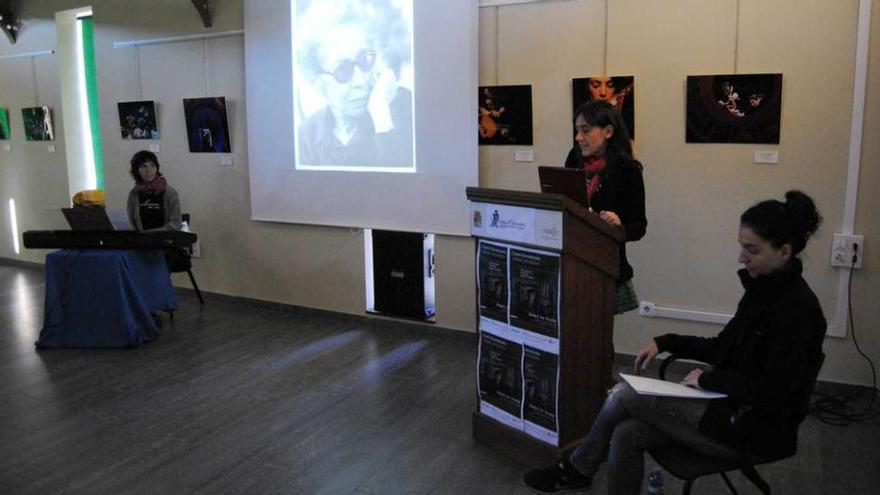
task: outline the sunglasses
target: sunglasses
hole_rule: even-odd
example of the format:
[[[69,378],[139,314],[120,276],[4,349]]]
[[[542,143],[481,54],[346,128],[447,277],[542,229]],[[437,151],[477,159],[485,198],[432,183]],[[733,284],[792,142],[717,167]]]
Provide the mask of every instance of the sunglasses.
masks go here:
[[[375,63],[376,59],[376,53],[372,50],[368,50],[358,55],[355,59],[344,60],[340,63],[333,72],[323,71],[324,74],[328,74],[333,76],[337,82],[341,84],[349,82],[353,78],[355,66],[363,72],[371,70]]]

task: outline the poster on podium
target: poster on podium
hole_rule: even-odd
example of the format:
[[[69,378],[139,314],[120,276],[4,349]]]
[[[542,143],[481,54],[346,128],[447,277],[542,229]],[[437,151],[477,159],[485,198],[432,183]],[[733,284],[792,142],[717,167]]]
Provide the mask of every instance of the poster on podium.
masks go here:
[[[522,392],[523,388],[522,375],[522,345],[481,331],[478,355],[478,391],[480,399],[480,412],[516,429],[522,429]]]
[[[511,248],[509,261],[510,269],[510,327],[530,332],[522,339],[531,345],[558,354],[558,343],[560,323],[559,317],[560,307],[559,295],[561,282],[559,254],[522,248]]]
[[[559,373],[558,369],[559,358],[557,354],[547,352],[524,345],[523,364],[524,395],[523,400],[523,430],[529,435],[552,445],[558,445],[558,389]]]
[[[509,329],[508,322],[509,287],[508,280],[508,247],[502,244],[480,241],[478,245],[477,276],[479,303],[480,328],[503,337]]]

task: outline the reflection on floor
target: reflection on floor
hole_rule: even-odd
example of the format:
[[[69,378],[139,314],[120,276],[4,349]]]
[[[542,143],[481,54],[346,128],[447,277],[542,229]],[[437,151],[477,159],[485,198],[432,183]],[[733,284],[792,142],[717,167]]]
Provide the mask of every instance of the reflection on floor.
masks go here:
[[[525,467],[472,442],[470,416],[475,406],[475,336],[468,334],[430,329],[308,311],[281,311],[209,299],[201,309],[193,294],[179,289],[181,304],[172,323],[166,316],[160,339],[136,349],[36,351],[33,346],[42,323],[43,277],[41,270],[0,263],[0,493],[142,493],[146,494],[213,493],[394,494],[400,493],[499,494],[531,493],[520,481]],[[810,417],[802,430],[799,456],[761,469],[778,493],[854,495],[876,493],[880,475],[874,467],[880,454],[880,422],[844,428],[825,426]],[[718,478],[698,481],[695,493],[728,493]],[[605,491],[604,473],[600,472],[593,493]],[[682,485],[669,479],[666,492],[677,493]],[[733,476],[738,486],[747,486],[740,476]]]

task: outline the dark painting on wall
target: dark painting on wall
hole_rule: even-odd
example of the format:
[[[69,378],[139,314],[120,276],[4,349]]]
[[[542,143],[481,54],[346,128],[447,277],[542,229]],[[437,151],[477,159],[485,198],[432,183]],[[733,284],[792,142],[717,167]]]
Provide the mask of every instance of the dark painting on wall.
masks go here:
[[[687,98],[686,143],[741,143],[778,144],[780,139],[782,91],[782,74],[737,74],[733,75],[687,76]]]
[[[153,101],[134,101],[130,102],[119,102],[118,107],[122,139],[159,139],[159,133],[155,109],[155,105]]]
[[[10,139],[10,132],[8,116],[8,112],[6,108],[0,108],[0,140],[6,140]]]
[[[635,140],[634,111],[635,103],[634,76],[593,76],[584,78],[576,78],[572,80],[572,114],[579,105],[592,100],[606,100],[618,109],[626,125],[630,140]]]
[[[50,141],[54,140],[54,131],[51,116],[51,110],[46,106],[40,107],[22,108],[22,114],[26,141]]]
[[[532,120],[532,109],[531,86],[527,85],[515,86],[479,86],[479,107],[478,112],[479,126],[479,145],[533,145]]]
[[[212,97],[208,98],[183,99],[190,152],[229,153],[231,149],[229,138],[229,130],[227,118],[225,97]]]

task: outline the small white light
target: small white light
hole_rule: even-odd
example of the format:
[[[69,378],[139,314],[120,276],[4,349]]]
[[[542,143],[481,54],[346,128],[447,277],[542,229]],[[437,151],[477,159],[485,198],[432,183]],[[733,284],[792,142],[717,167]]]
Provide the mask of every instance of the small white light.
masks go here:
[[[16,254],[20,254],[20,249],[18,237],[18,231],[17,218],[14,199],[10,197],[9,201],[11,230],[13,241],[13,247]]]

